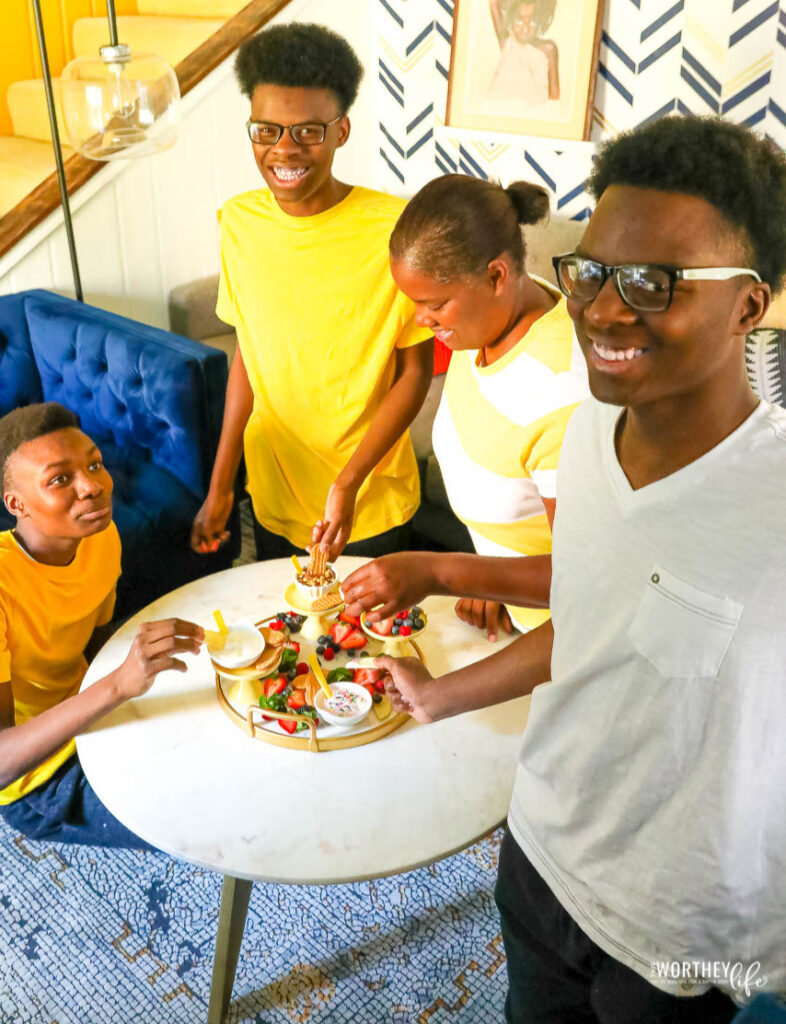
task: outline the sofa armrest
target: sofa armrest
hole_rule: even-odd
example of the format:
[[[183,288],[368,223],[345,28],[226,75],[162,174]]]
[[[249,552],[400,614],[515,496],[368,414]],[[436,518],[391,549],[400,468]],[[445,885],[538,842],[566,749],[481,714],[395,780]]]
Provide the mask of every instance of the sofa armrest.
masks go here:
[[[169,321],[172,331],[192,339],[201,340],[233,332],[232,326],[219,319],[215,312],[218,292],[218,274],[186,283],[171,289],[168,298]]]

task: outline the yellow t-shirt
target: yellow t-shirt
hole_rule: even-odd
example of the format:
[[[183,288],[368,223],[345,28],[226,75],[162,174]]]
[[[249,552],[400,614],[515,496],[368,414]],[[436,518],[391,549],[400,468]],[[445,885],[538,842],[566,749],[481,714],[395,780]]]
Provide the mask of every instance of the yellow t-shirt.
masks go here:
[[[414,306],[396,287],[389,270],[388,239],[405,201],[356,186],[345,199],[321,214],[297,218],[283,212],[267,189],[234,196],[221,210],[221,264],[217,316],[234,327],[255,400],[244,438],[248,485],[256,517],[264,527],[302,547],[309,541],[311,527],[323,514],[328,490],[359,444],[395,377],[395,350],[424,342],[432,332],[414,325]],[[351,540],[362,540],[402,524],[412,517],[419,503],[419,478],[408,431],[385,455],[358,492]]]
[[[551,532],[542,498],[556,498],[556,479],[559,454],[567,423],[577,403],[589,396],[586,367],[563,297],[545,281],[532,277],[558,300],[554,306],[535,321],[515,347],[489,366],[478,366],[476,350],[457,351],[452,356],[433,430],[433,445],[453,511],[467,526],[478,554],[505,557],[551,553]],[[507,607],[513,621],[525,631],[549,619],[549,610]]]
[[[0,532],[0,683],[11,683],[16,724],[20,725],[78,692],[87,667],[83,652],[96,626],[110,622],[114,607],[116,582],[120,574],[121,545],[115,524],[111,523],[108,528],[81,541],[73,561],[68,566],[49,566],[35,561],[19,545],[10,531]],[[71,740],[42,763],[0,791],[0,806],[11,803],[45,782],[75,750],[75,741]]]

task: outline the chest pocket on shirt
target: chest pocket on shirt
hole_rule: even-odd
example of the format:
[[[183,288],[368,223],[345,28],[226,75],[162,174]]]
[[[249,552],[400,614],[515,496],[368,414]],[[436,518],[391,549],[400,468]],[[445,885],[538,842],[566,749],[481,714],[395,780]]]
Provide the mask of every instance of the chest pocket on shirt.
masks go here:
[[[629,630],[629,638],[635,647],[663,676],[673,678],[716,677],[743,611],[743,605],[733,600],[704,591],[680,579],[656,565],[652,570]]]

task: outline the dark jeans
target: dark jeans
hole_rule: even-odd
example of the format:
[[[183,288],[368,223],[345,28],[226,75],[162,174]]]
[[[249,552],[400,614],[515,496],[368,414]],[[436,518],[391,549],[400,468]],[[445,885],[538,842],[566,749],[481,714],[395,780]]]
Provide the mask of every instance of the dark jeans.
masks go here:
[[[373,558],[392,553],[409,549],[412,532],[410,522],[361,541],[348,543],[342,554]],[[253,524],[257,557],[259,561],[288,557],[294,554],[302,554],[303,549],[295,546],[284,537],[268,531],[254,517]]]
[[[76,755],[65,761],[49,780],[18,800],[6,806],[0,806],[0,813],[9,825],[31,839],[84,845],[145,850],[154,849],[119,822],[99,800],[86,778]]]
[[[738,1012],[733,1002],[715,987],[700,996],[683,998],[672,996],[654,987],[647,980],[604,952],[584,934],[522,852],[512,835],[507,830],[502,845],[495,897],[501,917],[509,983],[504,1015],[508,1024],[727,1024]]]

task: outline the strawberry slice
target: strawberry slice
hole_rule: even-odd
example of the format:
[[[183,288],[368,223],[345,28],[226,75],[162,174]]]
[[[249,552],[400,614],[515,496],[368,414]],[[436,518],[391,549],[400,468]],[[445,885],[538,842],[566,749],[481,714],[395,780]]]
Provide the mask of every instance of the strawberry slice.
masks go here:
[[[304,690],[300,689],[294,689],[291,694],[287,699],[287,705],[291,708],[295,710],[306,705],[306,695]]]
[[[364,688],[369,692],[373,699],[373,697],[376,692],[375,684],[370,683],[364,684]]]
[[[380,669],[367,668],[355,669],[354,682],[360,685],[375,684],[380,680],[382,673]]]
[[[340,613],[339,620],[348,624],[359,630],[361,625],[359,616],[350,615],[346,610]]]
[[[298,723],[294,721],[288,720],[279,719],[278,722],[279,726],[286,732],[289,734],[293,734],[295,732]]]
[[[391,634],[394,623],[393,617],[380,620],[379,621],[370,625],[371,629],[378,634],[387,636]]]
[[[355,650],[366,646],[367,642],[366,636],[358,630],[352,630],[339,642],[342,649],[347,650]]]
[[[343,646],[343,642],[344,638],[354,631],[353,626],[341,621],[337,621],[330,627],[329,632],[335,641],[339,646]]]
[[[265,684],[265,697],[268,698],[273,694],[278,694],[282,692],[288,684],[288,679],[286,675],[279,675],[278,677],[268,680]]]

